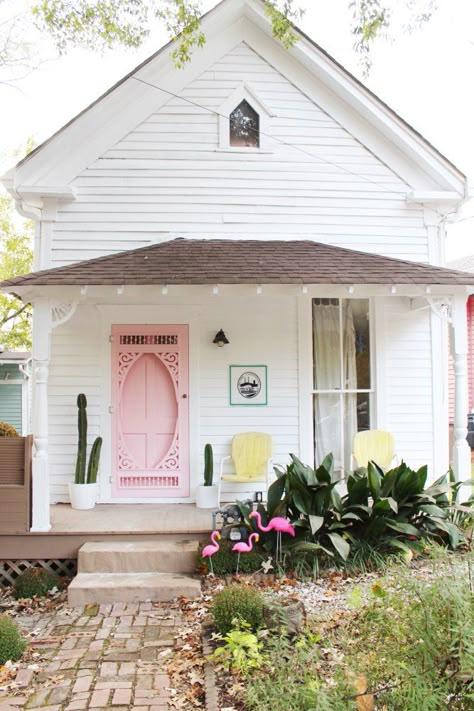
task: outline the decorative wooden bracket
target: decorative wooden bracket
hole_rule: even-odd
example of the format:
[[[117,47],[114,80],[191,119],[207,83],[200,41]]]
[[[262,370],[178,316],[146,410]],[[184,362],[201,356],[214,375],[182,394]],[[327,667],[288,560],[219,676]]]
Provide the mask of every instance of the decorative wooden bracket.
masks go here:
[[[71,319],[76,310],[77,306],[77,302],[51,302],[51,325],[52,329],[64,324]]]

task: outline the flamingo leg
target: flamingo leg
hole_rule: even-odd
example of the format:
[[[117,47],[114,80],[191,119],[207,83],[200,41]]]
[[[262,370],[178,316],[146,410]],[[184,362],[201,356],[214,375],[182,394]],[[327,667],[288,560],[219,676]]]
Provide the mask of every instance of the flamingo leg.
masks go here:
[[[282,562],[282,556],[281,537],[281,531],[277,531],[277,558],[278,562]]]
[[[239,571],[240,555],[240,550],[238,553],[237,566],[236,570],[236,574],[237,576]]]
[[[214,576],[213,567],[212,558],[213,557],[209,557],[210,568],[211,570],[210,574],[213,578]]]

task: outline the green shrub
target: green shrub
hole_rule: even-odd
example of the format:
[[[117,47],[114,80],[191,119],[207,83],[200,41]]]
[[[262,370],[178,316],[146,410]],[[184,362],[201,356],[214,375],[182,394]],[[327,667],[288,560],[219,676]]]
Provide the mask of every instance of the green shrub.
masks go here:
[[[12,437],[16,438],[20,437],[20,436],[16,429],[11,425],[3,421],[0,421],[0,437]]]
[[[0,615],[0,665],[5,664],[8,660],[15,661],[21,657],[26,648],[26,644],[21,635],[18,625],[11,618],[6,615]]]
[[[465,537],[454,518],[453,512],[470,512],[469,502],[459,505],[456,500],[461,484],[446,474],[425,488],[428,473],[426,465],[415,471],[404,463],[386,472],[374,462],[347,475],[347,494],[341,497],[337,491],[333,456],[329,453],[317,469],[305,465],[293,454],[286,469],[277,469],[278,479],[269,487],[266,519],[276,516],[287,516],[295,526],[296,537],[290,548],[297,553],[312,553],[347,561],[355,542],[364,541],[381,551],[397,550],[409,556],[413,550],[421,552],[423,540],[433,539],[456,548],[465,542]]]
[[[231,549],[235,542],[226,541],[221,543],[219,551],[212,556],[212,560],[213,572],[217,575],[231,575],[236,573],[237,560],[238,554]],[[247,574],[256,572],[261,568],[262,562],[262,556],[256,550],[240,555],[239,569],[239,573]]]
[[[212,612],[215,626],[221,634],[226,634],[234,627],[233,620],[237,619],[248,624],[251,630],[257,630],[263,626],[263,601],[259,592],[249,587],[243,587],[235,585],[231,585],[215,595],[212,607]]]
[[[447,565],[430,585],[412,579],[408,572],[399,576],[395,592],[381,578],[372,584],[372,601],[365,606],[361,599],[356,611],[335,618],[335,624],[325,622],[295,644],[283,637],[271,636],[266,640],[264,665],[247,677],[244,704],[249,711],[273,711],[278,708],[287,711],[355,711],[359,708],[378,708],[393,711],[423,710],[428,711],[465,711],[474,708],[474,603],[467,575],[453,569],[451,574]],[[373,691],[375,705],[359,706],[354,693],[363,693],[367,690],[369,704]]]
[[[44,597],[52,589],[59,586],[59,581],[58,576],[42,568],[33,567],[28,569],[17,578],[14,583],[14,596],[18,599],[23,598]]]

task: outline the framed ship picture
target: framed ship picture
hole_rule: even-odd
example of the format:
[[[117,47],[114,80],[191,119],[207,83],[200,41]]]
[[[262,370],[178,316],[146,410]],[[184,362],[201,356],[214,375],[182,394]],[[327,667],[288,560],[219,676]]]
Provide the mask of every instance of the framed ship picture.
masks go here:
[[[252,406],[261,405],[267,405],[267,366],[263,365],[229,365],[229,372],[230,405]]]

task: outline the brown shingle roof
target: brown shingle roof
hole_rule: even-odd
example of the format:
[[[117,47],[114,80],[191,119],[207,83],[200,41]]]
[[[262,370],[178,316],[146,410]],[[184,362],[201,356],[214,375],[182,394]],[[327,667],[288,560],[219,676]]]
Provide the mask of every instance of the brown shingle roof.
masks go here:
[[[310,241],[216,240],[204,240],[179,238],[150,246],[42,271],[6,280],[1,283],[2,287],[23,286],[194,284],[399,284],[444,285],[474,285],[474,275],[418,263],[400,260]]]

